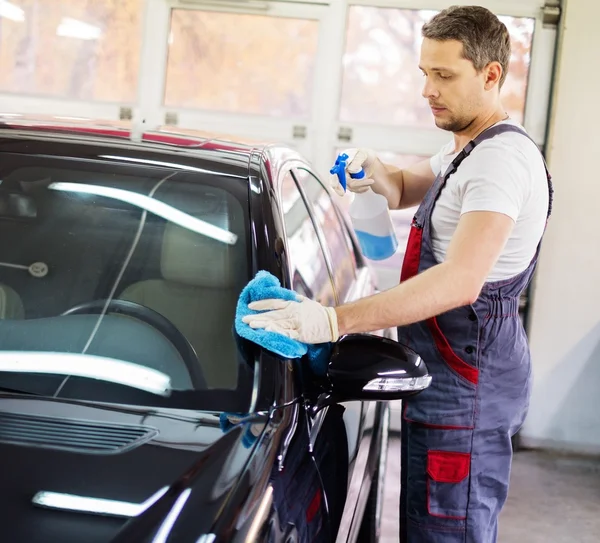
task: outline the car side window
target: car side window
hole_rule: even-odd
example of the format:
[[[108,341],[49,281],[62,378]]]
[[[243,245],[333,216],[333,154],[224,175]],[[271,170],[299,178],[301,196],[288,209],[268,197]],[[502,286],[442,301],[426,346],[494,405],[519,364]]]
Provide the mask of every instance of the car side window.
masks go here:
[[[330,196],[321,184],[320,180],[309,171],[304,169],[296,169],[294,173],[312,205],[317,222],[324,235],[331,259],[331,263],[334,276],[334,282],[339,295],[340,301],[344,301],[354,281],[357,264],[351,240]]]
[[[293,287],[295,291],[313,299],[325,305],[336,306],[336,297],[323,250],[308,209],[292,175],[289,171],[285,176],[282,185],[282,204],[291,262],[293,270]]]

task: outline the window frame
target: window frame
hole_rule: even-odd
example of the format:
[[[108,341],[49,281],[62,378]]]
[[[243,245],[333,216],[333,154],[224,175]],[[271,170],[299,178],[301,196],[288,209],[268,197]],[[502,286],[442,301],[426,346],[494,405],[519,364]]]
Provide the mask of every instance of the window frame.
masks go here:
[[[341,215],[339,208],[331,194],[317,174],[308,168],[303,166],[293,168],[292,172],[297,184],[302,190],[303,196],[308,203],[309,209],[312,213],[313,223],[318,232],[322,234],[322,244],[329,260],[330,272],[335,284],[335,276],[333,262],[333,258],[326,235],[323,229],[320,225],[314,205],[305,191],[299,173],[301,172],[312,177],[319,185],[330,201],[339,225],[342,229],[342,234],[344,241],[344,245],[353,262],[353,277],[347,289],[345,289],[346,293],[352,290],[352,287],[356,282],[359,272],[361,262],[357,253],[357,249],[350,233],[348,226]],[[344,298],[339,291],[341,286],[335,285],[338,297],[340,301]]]
[[[294,258],[289,247],[289,235],[285,218],[285,214],[283,211],[283,203],[282,194],[285,178],[289,175],[300,195],[302,203],[306,209],[317,238],[321,252],[323,256],[330,284],[332,289],[335,305],[339,305],[339,295],[332,271],[331,259],[329,253],[324,244],[324,234],[318,226],[314,214],[314,210],[307,197],[302,187],[293,173],[295,166],[287,166],[283,168],[279,184],[277,198],[277,204],[281,212],[282,227],[285,233],[285,240],[286,250],[290,264],[290,279],[293,286],[293,277],[297,267],[294,262]]]

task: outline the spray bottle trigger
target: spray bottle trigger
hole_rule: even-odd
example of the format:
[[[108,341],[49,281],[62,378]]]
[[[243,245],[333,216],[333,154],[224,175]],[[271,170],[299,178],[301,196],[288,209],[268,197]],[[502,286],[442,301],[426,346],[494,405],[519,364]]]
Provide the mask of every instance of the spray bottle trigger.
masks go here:
[[[344,153],[339,155],[336,160],[335,165],[331,168],[330,173],[336,175],[337,175],[340,184],[346,192],[346,177],[345,172],[347,165],[348,155]],[[354,173],[349,173],[350,177],[354,179],[361,179],[365,177],[365,173],[363,169],[359,171]]]
[[[354,179],[361,179],[365,177],[365,173],[363,169],[361,169],[361,170],[355,173],[350,173],[350,177]]]
[[[345,192],[346,190],[346,178],[345,173],[346,165],[346,161],[348,157],[346,154],[340,154],[336,159],[335,165],[331,168],[330,173],[333,175],[337,175],[339,182]]]

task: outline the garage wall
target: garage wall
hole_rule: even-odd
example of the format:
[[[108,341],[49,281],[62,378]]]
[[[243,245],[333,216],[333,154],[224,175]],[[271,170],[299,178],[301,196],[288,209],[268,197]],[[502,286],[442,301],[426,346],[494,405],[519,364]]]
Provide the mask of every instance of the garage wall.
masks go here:
[[[530,325],[530,336],[535,382],[530,413],[522,431],[523,445],[552,447],[575,451],[600,453],[600,180],[598,170],[598,145],[600,141],[598,118],[600,74],[596,68],[600,57],[600,35],[596,29],[600,17],[600,2],[584,0],[567,0],[563,13],[562,43],[559,47],[558,70],[547,155],[556,190],[554,213],[546,235],[535,285]]]

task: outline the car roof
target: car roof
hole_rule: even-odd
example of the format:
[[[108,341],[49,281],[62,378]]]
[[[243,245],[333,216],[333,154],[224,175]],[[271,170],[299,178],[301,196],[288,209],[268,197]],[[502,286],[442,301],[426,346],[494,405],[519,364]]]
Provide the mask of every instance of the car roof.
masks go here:
[[[239,166],[243,165],[246,172],[253,156],[261,156],[272,181],[279,165],[291,159],[306,162],[305,158],[285,144],[258,140],[197,129],[190,129],[166,125],[149,130],[141,128],[131,121],[120,121],[96,119],[81,117],[0,113],[0,134],[10,132],[11,136],[50,138],[73,143],[85,143],[109,145],[124,145],[139,150],[168,152],[173,151],[180,155],[195,156],[199,150],[204,159],[210,159],[213,154],[216,161],[221,161],[221,157],[231,155]]]

